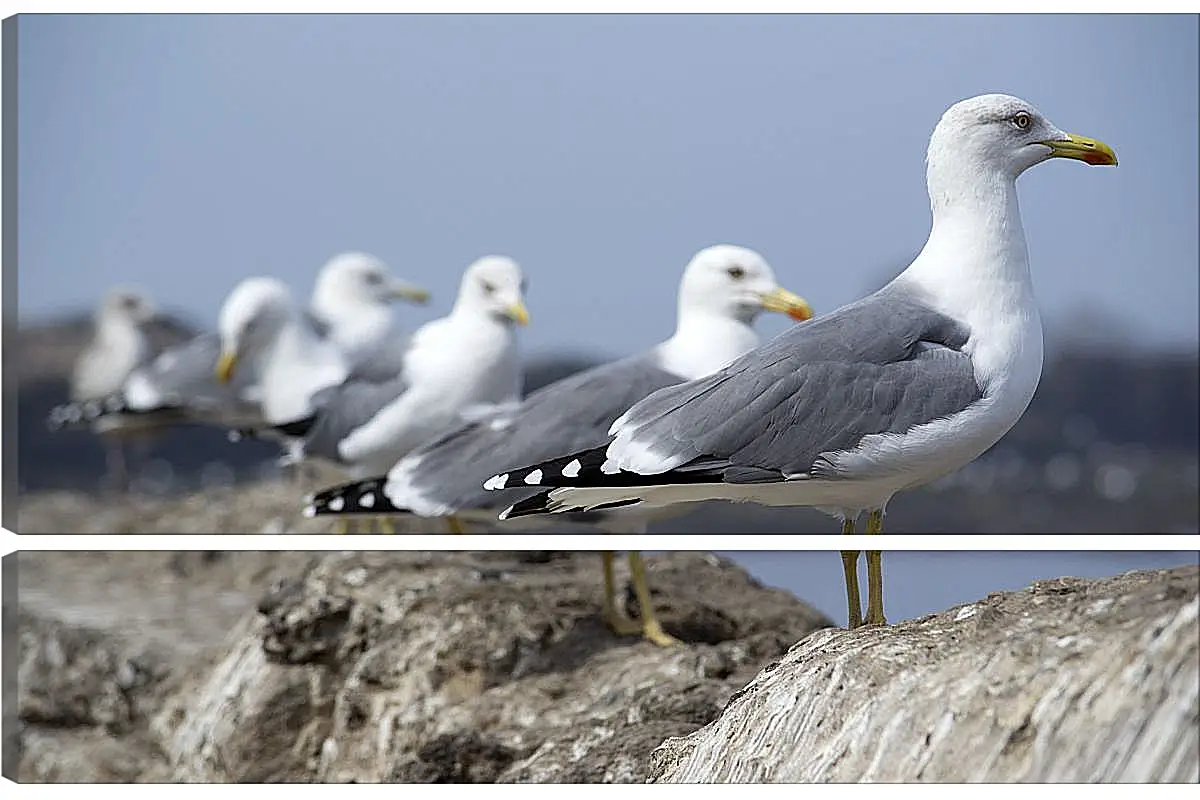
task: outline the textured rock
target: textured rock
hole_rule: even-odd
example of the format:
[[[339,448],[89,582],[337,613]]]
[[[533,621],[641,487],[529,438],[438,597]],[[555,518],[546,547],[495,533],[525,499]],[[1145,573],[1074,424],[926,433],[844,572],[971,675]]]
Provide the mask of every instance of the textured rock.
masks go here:
[[[750,684],[736,694],[717,721],[687,736],[668,740],[652,754],[652,782],[934,781],[1135,782],[1200,780],[1200,582],[1196,566],[1173,570],[1133,572],[1098,582],[1068,578],[1038,582],[1025,591],[990,595],[980,602],[884,629],[822,630],[796,643],[781,661],[766,666]]]
[[[136,554],[143,562],[126,568],[148,576],[148,587],[127,579],[122,587],[132,596],[116,600],[93,582],[72,588],[67,616],[79,621],[75,609],[87,605],[88,635],[120,654],[175,636],[187,644],[157,660],[153,711],[127,715],[125,727],[105,727],[97,713],[73,718],[68,729],[45,727],[32,697],[24,718],[22,776],[29,780],[62,780],[87,775],[89,780],[257,781],[644,781],[650,751],[666,737],[688,733],[715,718],[727,700],[765,662],[782,655],[792,642],[831,622],[787,593],[760,586],[737,566],[708,555],[679,553],[647,559],[658,611],[665,628],[691,645],[667,650],[609,632],[599,617],[602,586],[599,556],[589,553],[308,553]],[[22,553],[36,562],[39,585],[30,598],[38,610],[53,605],[55,575],[91,571],[98,581],[130,554]],[[217,613],[225,626],[221,634],[189,618],[196,604],[181,605],[178,594],[198,586],[244,598],[244,614]],[[190,619],[179,623],[146,609],[142,626],[129,627],[127,606],[159,603]],[[120,658],[103,659],[93,705],[100,705]],[[82,763],[69,771],[45,768],[70,746]],[[43,649],[41,628],[28,628],[32,649]],[[106,601],[115,610],[108,624],[99,608]],[[75,691],[55,683],[65,700]],[[288,563],[271,570],[271,557]],[[637,611],[627,588],[628,611]]]
[[[216,782],[1073,781],[1200,781],[1200,576],[1196,567],[1126,574],[1103,580],[1057,579],[884,629],[842,630],[788,593],[760,586],[736,565],[704,554],[678,553],[647,558],[656,607],[667,630],[690,644],[668,650],[609,632],[600,619],[601,561],[595,553],[22,552],[20,563],[19,777],[28,781]],[[637,608],[625,587],[627,612]]]

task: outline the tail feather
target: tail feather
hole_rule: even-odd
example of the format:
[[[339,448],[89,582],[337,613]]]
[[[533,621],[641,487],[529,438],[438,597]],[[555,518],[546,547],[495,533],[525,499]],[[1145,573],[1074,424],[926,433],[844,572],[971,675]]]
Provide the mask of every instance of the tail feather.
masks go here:
[[[515,503],[501,512],[498,518],[503,521],[524,517],[547,514],[587,514],[638,505],[642,499],[635,497],[603,502],[588,507],[569,503],[554,498],[555,491],[550,489]]]
[[[121,395],[111,395],[107,398],[82,401],[75,401],[55,406],[48,414],[46,420],[47,427],[52,431],[90,426],[103,420],[119,417],[126,418],[139,418],[164,417],[164,422],[184,417],[182,407],[168,405],[145,408],[131,408]]]
[[[387,479],[386,476],[377,476],[369,479],[342,484],[320,491],[307,498],[307,504],[303,512],[306,517],[341,515],[360,515],[378,516],[392,514],[405,514],[408,510],[397,507],[388,499],[383,490]]]
[[[238,442],[246,440],[264,440],[269,441],[302,439],[306,437],[315,425],[318,417],[314,414],[285,423],[260,427],[239,426],[228,431],[227,436],[231,442]]]
[[[738,472],[720,460],[697,460],[682,467],[654,474],[643,474],[621,469],[613,465],[607,457],[607,445],[491,476],[483,485],[486,490],[493,491],[532,487],[573,488],[634,488],[670,484],[705,483],[724,480],[736,474],[739,482],[780,478],[778,471],[745,468]]]
[[[495,475],[484,482],[484,489],[491,491],[525,488],[531,486],[565,487],[594,485],[594,480],[599,476],[610,476],[602,469],[606,461],[606,447],[600,447],[549,460]]]

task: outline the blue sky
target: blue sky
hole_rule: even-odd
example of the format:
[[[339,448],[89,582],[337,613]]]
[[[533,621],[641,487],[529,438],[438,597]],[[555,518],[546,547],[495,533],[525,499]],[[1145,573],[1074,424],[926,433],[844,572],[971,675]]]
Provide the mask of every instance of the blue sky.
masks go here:
[[[1082,309],[1099,321],[1098,331],[1140,346],[1197,346],[1198,237],[1197,22],[1193,16],[372,16],[22,15],[19,21],[19,307],[27,318],[88,306],[111,283],[140,285],[166,306],[211,326],[224,293],[244,274],[278,274],[306,298],[319,265],[339,250],[366,249],[436,293],[429,308],[401,311],[411,327],[448,310],[462,269],[479,255],[500,251],[521,260],[530,278],[533,324],[524,335],[532,352],[566,348],[611,356],[646,347],[670,332],[680,271],[696,249],[731,241],[763,252],[783,282],[825,312],[872,289],[907,264],[929,232],[923,157],[928,135],[945,107],[964,97],[993,90],[1017,94],[1034,103],[1061,128],[1108,141],[1121,158],[1116,170],[1054,160],[1024,175],[1020,190],[1039,297],[1048,325]],[[781,331],[784,320],[768,320],[763,332]]]
[[[930,552],[892,551],[883,554],[885,608],[889,621],[896,622],[946,610],[954,605],[984,600],[989,592],[1022,590],[1034,581],[1062,577],[1103,578],[1134,570],[1174,568],[1196,563],[1199,555],[1196,551],[1090,551],[1086,552],[1020,551],[1009,552],[965,551]],[[716,554],[734,559],[761,582],[788,590],[825,613],[839,625],[847,624],[846,594],[841,559],[835,552],[720,551]],[[862,601],[866,602],[865,558],[859,564]]]

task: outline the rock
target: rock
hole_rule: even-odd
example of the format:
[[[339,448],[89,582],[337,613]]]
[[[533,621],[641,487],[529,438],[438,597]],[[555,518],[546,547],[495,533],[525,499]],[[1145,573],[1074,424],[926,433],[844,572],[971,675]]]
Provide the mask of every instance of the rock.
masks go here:
[[[29,781],[236,782],[1051,781],[1194,781],[1200,778],[1200,627],[1200,571],[1195,567],[1126,574],[1103,580],[1058,579],[883,629],[842,630],[791,594],[761,586],[736,565],[706,554],[676,553],[647,558],[656,609],[666,629],[689,644],[669,649],[611,634],[600,619],[602,580],[598,554],[554,552],[216,552],[20,553],[22,665],[18,689],[20,778]],[[626,613],[637,610],[625,586]]]
[[[803,639],[735,695],[716,721],[686,736],[669,739],[652,753],[651,782],[812,782],[816,781],[1069,782],[1195,782],[1200,779],[1200,576],[1195,566],[1172,570],[1131,572],[1105,580],[1062,579],[1038,582],[1025,591],[990,595],[980,602],[886,628],[820,631]]]
[[[23,778],[31,781],[85,775],[91,780],[137,780],[277,782],[644,781],[650,751],[668,736],[685,734],[714,719],[726,701],[764,662],[781,656],[792,642],[832,622],[786,592],[760,586],[735,564],[709,555],[682,553],[647,558],[658,613],[666,630],[692,644],[664,650],[634,637],[614,637],[601,622],[602,572],[595,553],[222,553],[212,556],[160,553],[158,563],[132,564],[106,635],[101,596],[73,596],[70,603],[90,606],[88,636],[121,653],[141,639],[127,629],[127,605],[155,603],[186,616],[176,597],[182,586],[237,587],[245,613],[224,617],[227,634],[216,638],[207,630],[181,637],[193,645],[160,659],[153,713],[125,714],[126,725],[107,729],[95,715],[75,720],[69,738],[44,725],[34,699],[22,697]],[[101,582],[99,554],[32,553],[19,554],[35,563],[39,586],[89,568]],[[44,769],[69,745],[97,759],[67,772]],[[147,742],[146,750],[98,747],[97,743]],[[32,596],[39,611],[52,604],[45,588]],[[627,613],[637,613],[630,587],[625,587]],[[282,569],[268,569],[270,559],[291,559]],[[107,567],[115,571],[124,553],[113,553]],[[64,699],[75,690],[55,684]],[[87,736],[87,748],[67,740]],[[248,575],[262,588],[251,592]],[[135,574],[154,576],[143,584]]]

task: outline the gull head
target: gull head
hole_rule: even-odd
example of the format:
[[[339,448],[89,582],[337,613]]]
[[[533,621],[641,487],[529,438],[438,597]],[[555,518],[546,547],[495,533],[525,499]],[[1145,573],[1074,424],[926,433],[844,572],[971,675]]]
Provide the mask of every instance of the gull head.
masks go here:
[[[363,252],[345,252],[334,257],[324,265],[318,277],[314,293],[314,305],[319,313],[333,311],[332,306],[386,306],[396,301],[401,300],[417,304],[426,304],[430,298],[430,293],[425,288],[394,276],[385,263],[376,257]]]
[[[763,311],[782,313],[798,321],[809,320],[813,314],[811,307],[802,297],[778,285],[772,268],[760,254],[748,248],[725,244],[705,248],[696,254],[685,269],[679,289],[680,314],[701,311],[750,323]]]
[[[117,320],[138,325],[149,322],[158,316],[158,310],[148,296],[135,289],[124,287],[115,287],[106,293],[99,307],[99,317],[101,321]]]
[[[528,325],[529,315],[525,302],[527,281],[519,264],[509,257],[491,255],[479,259],[469,266],[463,275],[456,304],[457,308],[485,314],[499,320],[520,325]]]
[[[1062,131],[1029,102],[1007,94],[984,94],[958,102],[946,111],[935,128],[930,140],[927,158],[931,174],[938,168],[1000,174],[1014,179],[1027,169],[1051,158],[1069,158],[1093,165],[1117,165],[1116,155],[1109,146],[1097,140]]]
[[[221,308],[218,321],[218,332],[221,344],[221,352],[215,371],[218,382],[227,383],[231,380],[238,365],[249,352],[256,352],[272,339],[293,314],[293,303],[290,291],[282,281],[268,277],[253,277],[241,281],[228,295]]]

